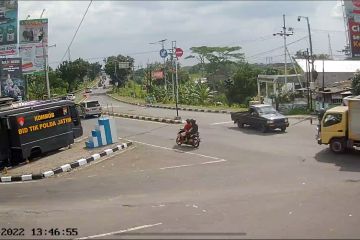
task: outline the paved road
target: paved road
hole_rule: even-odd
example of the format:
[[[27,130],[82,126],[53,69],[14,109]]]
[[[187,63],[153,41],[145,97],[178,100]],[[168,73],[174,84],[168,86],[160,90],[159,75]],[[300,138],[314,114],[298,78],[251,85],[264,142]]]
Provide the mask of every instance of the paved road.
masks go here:
[[[354,153],[341,156],[333,155],[325,147],[317,145],[314,138],[315,127],[307,121],[301,122],[292,120],[287,133],[273,132],[263,134],[251,129],[239,129],[229,122],[229,115],[221,114],[182,112],[180,116],[197,118],[200,123],[201,145],[199,149],[175,146],[175,136],[179,125],[173,125],[135,120],[116,118],[119,136],[134,141],[136,147],[112,158],[57,178],[36,182],[0,185],[0,226],[5,227],[24,227],[29,234],[33,227],[51,228],[75,227],[79,229],[79,237],[100,237],[104,238],[135,237],[160,237],[155,233],[167,238],[176,236],[164,234],[189,233],[197,233],[196,237],[210,238],[206,233],[212,233],[214,237],[242,238],[358,238],[360,234],[358,226],[360,222],[360,153]],[[172,110],[148,109],[112,101],[122,110],[155,114],[172,114]],[[82,122],[85,129],[90,129],[97,119],[88,119]],[[92,96],[103,102],[112,102],[104,96]],[[118,235],[122,233],[137,235]]]

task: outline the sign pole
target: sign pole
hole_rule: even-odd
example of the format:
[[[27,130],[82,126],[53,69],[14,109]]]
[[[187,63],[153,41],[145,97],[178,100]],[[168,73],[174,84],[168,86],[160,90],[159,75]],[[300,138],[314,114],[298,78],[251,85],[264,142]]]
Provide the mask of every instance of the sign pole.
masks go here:
[[[174,101],[175,99],[175,87],[174,74],[173,70],[174,64],[174,58],[173,60],[174,52],[174,41],[172,41],[171,56],[171,68],[172,84],[172,97]]]
[[[179,91],[178,76],[178,59],[176,55],[175,66],[175,73],[176,89],[176,107],[177,119],[179,119],[178,108],[178,104],[179,98],[178,100]],[[176,48],[176,40],[175,42],[175,50]]]

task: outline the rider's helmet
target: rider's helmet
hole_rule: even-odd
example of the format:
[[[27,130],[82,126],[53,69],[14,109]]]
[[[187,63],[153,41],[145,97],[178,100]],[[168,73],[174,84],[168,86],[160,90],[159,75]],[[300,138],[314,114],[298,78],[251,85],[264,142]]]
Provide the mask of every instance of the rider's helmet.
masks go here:
[[[186,119],[186,123],[189,124],[191,120],[190,119]]]

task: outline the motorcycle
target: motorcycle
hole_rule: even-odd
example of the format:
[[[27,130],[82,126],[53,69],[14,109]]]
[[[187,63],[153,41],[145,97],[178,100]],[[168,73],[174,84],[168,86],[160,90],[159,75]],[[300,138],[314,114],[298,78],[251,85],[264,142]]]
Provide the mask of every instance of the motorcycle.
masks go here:
[[[200,139],[199,132],[198,132],[195,134],[193,134],[189,137],[184,137],[184,139],[182,139],[181,133],[182,133],[185,131],[182,129],[181,128],[177,135],[176,141],[177,145],[181,146],[182,144],[189,145],[193,146],[194,148],[198,148],[200,144]]]

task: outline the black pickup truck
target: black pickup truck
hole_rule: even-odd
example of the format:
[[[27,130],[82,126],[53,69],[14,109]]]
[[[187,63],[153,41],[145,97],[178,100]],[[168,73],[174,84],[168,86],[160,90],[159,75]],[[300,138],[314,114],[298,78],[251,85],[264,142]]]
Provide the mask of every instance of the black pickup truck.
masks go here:
[[[288,119],[284,116],[275,110],[271,105],[263,104],[257,104],[249,107],[249,110],[246,112],[235,112],[231,113],[231,118],[234,122],[239,128],[243,128],[246,124],[256,128],[260,129],[261,132],[265,132],[270,129],[275,129],[279,128],[281,131],[285,131],[288,126],[289,126]]]

